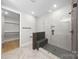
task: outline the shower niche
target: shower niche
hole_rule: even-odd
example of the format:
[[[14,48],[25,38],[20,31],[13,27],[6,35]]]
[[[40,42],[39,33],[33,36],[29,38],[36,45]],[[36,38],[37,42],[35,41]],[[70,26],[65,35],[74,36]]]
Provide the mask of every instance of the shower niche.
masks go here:
[[[11,50],[15,48],[18,48],[19,47],[20,37],[19,38],[20,34],[20,14],[14,12],[6,9],[2,8],[2,50],[5,51]],[[7,47],[8,47],[8,48],[7,49]]]

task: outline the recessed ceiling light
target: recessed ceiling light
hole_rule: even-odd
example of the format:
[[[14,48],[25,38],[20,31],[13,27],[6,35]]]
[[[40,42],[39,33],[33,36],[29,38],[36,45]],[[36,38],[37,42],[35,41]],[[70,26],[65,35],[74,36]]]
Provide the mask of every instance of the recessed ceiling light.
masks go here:
[[[6,16],[8,13],[6,10],[5,12]]]
[[[34,14],[36,13],[32,11],[32,14]]]
[[[55,4],[52,6],[55,8],[58,6]]]

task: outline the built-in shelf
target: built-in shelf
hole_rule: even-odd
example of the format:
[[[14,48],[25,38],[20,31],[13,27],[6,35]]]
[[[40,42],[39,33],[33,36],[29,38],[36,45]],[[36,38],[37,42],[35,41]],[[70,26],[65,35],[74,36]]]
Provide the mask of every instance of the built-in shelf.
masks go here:
[[[20,17],[13,17],[6,15],[7,16],[3,15],[6,20],[6,18],[13,19],[17,19],[19,22]]]
[[[20,38],[8,38],[10,39],[3,40],[2,43],[3,43],[16,40],[20,40]]]
[[[6,22],[4,23],[11,24],[19,25],[19,23],[11,22]]]
[[[15,32],[11,32],[8,31],[4,33],[19,33],[19,31]]]
[[[18,14],[14,12],[4,9],[1,10],[4,12],[6,11],[9,12],[9,15],[4,15],[6,14],[2,13],[2,19],[3,17],[2,22],[3,25],[1,26],[4,26],[2,32],[3,30],[2,42],[6,42],[14,40],[16,40],[20,39],[19,35],[20,37],[20,14]]]

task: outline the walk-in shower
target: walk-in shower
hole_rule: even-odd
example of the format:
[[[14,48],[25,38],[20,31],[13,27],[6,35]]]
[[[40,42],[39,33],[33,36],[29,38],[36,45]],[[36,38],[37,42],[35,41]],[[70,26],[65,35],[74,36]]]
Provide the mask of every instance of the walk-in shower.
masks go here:
[[[72,3],[72,1],[70,0],[55,0],[57,1],[53,1],[52,5],[49,10],[49,13],[44,15],[41,17],[37,19],[37,32],[45,32],[45,38],[48,39],[48,44],[44,46],[44,49],[60,57],[64,59],[76,59],[77,55],[77,39],[78,41],[77,36],[77,16],[76,18],[77,15],[78,14],[74,12],[77,11],[77,1],[76,1]],[[75,13],[75,16],[73,16],[74,14]],[[75,8],[74,6],[75,3]]]

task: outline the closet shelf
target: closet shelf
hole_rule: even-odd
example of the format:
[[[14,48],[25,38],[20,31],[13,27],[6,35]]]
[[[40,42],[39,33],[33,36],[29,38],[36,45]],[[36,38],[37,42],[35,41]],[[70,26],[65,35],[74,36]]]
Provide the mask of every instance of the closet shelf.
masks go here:
[[[19,33],[19,31],[15,32],[7,32],[9,31],[5,32],[6,33]]]
[[[19,23],[9,22],[4,22],[8,24],[12,24],[19,25]]]
[[[21,39],[19,37],[17,38],[12,38],[4,40],[1,42],[3,43],[16,40],[17,40]]]
[[[6,16],[5,19],[9,18],[8,19],[10,20],[15,19],[17,18]],[[19,21],[19,18],[16,19]]]

